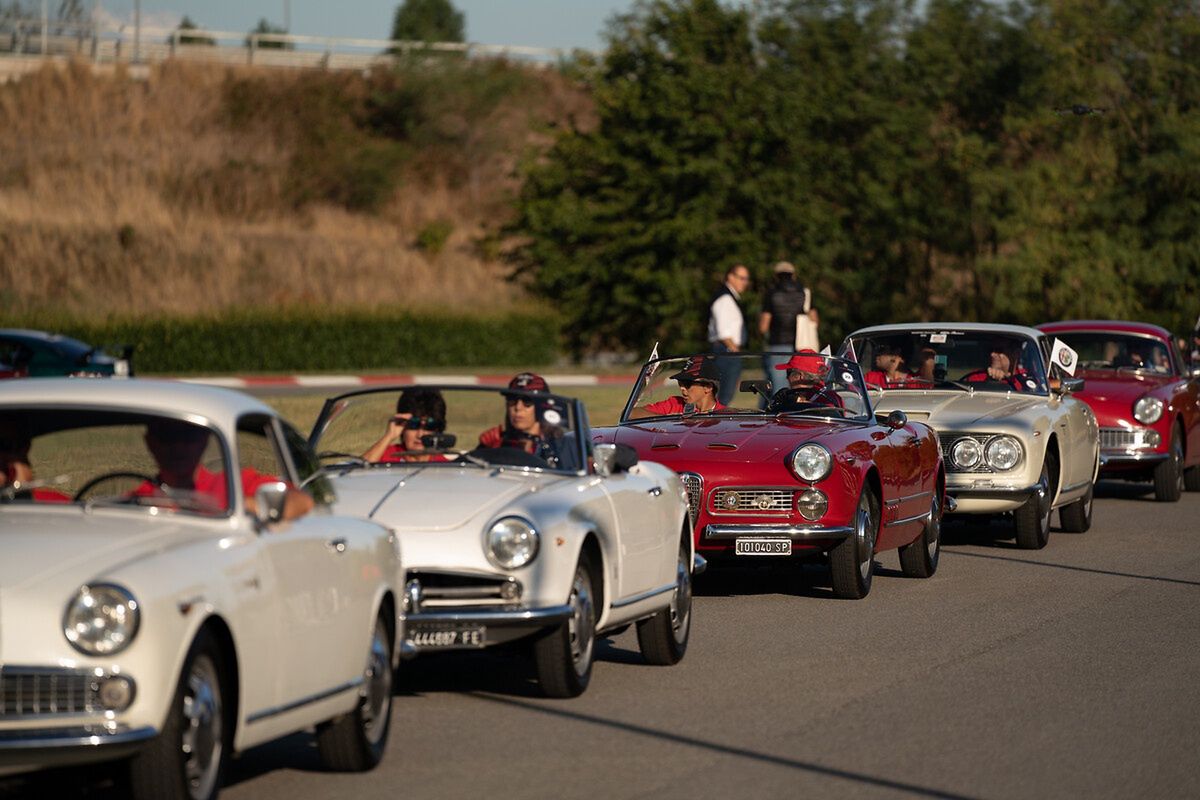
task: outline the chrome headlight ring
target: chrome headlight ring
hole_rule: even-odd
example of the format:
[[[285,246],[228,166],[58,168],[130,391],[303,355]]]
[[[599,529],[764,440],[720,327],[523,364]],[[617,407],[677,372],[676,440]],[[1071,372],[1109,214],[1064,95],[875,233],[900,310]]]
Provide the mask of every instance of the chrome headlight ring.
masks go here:
[[[121,652],[135,639],[140,625],[140,607],[133,595],[125,588],[116,584],[98,583],[82,586],[68,603],[63,616],[63,634],[72,647],[82,654],[93,656],[109,656]]]
[[[1162,416],[1164,409],[1164,404],[1162,400],[1158,398],[1150,396],[1143,396],[1134,403],[1133,410],[1133,416],[1135,420],[1143,424],[1152,424],[1158,421]]]
[[[791,470],[801,479],[809,483],[815,483],[827,477],[832,472],[833,458],[829,450],[820,444],[808,443],[797,448],[790,457]]]
[[[492,564],[502,569],[508,570],[520,568],[532,562],[537,556],[540,545],[540,534],[530,521],[518,516],[507,516],[496,520],[490,525],[485,534],[485,555]]]
[[[967,436],[957,439],[952,446],[950,452],[952,463],[960,469],[973,469],[981,463],[984,457],[983,447],[978,440],[973,437]]]
[[[987,445],[984,452],[984,460],[988,467],[994,471],[1001,472],[1010,470],[1017,466],[1021,461],[1023,453],[1023,448],[1019,440],[1012,436],[1003,435],[993,438]]]

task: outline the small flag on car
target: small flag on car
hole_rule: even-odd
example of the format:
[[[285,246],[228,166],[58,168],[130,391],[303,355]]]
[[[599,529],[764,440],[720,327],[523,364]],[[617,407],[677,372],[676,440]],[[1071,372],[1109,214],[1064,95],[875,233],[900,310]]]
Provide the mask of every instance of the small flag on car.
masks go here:
[[[1078,353],[1060,339],[1056,338],[1053,344],[1051,354],[1051,363],[1059,366],[1063,371],[1072,376],[1074,376],[1078,362]]]

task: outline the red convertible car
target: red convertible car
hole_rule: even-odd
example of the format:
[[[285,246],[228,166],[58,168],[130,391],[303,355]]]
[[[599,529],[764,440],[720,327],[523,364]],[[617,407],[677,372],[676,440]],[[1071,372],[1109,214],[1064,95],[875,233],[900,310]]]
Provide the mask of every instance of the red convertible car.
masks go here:
[[[1167,330],[1147,323],[1105,320],[1101,321],[1067,321],[1043,324],[1038,327],[1049,336],[1059,338],[1077,352],[1086,388],[1075,396],[1091,405],[1100,426],[1101,477],[1153,482],[1158,501],[1178,501],[1183,490],[1200,491],[1200,370],[1190,367]]]
[[[595,441],[633,447],[641,458],[666,464],[679,473],[688,493],[697,553],[716,564],[763,558],[786,559],[828,555],[834,594],[846,598],[862,598],[870,591],[875,553],[897,548],[905,575],[931,577],[938,565],[945,481],[941,452],[934,432],[922,423],[910,423],[902,411],[876,419],[857,363],[810,352],[792,354],[711,354],[652,359],[645,364],[617,426],[593,430]],[[738,390],[728,407],[717,401],[720,382],[738,381]]]

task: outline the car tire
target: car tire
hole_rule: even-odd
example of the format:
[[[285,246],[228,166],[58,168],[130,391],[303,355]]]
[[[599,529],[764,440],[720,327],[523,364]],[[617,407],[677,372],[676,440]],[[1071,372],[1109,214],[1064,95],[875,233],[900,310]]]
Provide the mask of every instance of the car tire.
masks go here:
[[[1049,539],[1054,489],[1050,481],[1050,464],[1052,457],[1048,452],[1043,463],[1039,479],[1040,490],[1033,495],[1020,507],[1013,512],[1016,542],[1019,548],[1028,550],[1043,549],[1047,544]]]
[[[669,606],[648,619],[637,622],[637,637],[642,655],[649,664],[663,666],[674,665],[682,659],[687,649],[690,633],[692,598],[692,558],[688,541],[684,540],[680,544],[676,568],[676,581]]]
[[[1063,531],[1075,533],[1085,533],[1091,528],[1095,485],[1094,480],[1088,487],[1086,494],[1078,500],[1060,509],[1060,523]]]
[[[835,596],[844,599],[862,599],[869,593],[872,581],[874,561],[874,549],[877,538],[879,521],[878,502],[869,486],[864,484],[855,512],[853,529],[850,535],[837,544],[829,553],[832,589]]]
[[[1155,499],[1161,502],[1177,502],[1181,497],[1183,491],[1185,476],[1183,466],[1183,446],[1178,427],[1173,425],[1167,459],[1159,463],[1154,469],[1153,476],[1155,491]]]
[[[565,698],[578,696],[585,691],[590,681],[594,659],[596,614],[594,585],[596,580],[587,552],[581,554],[574,576],[568,602],[573,610],[572,617],[544,634],[534,642],[534,657],[538,679],[543,691],[548,697]]]
[[[353,710],[319,726],[316,731],[316,742],[322,762],[327,770],[339,772],[363,772],[374,768],[382,759],[390,730],[392,702],[392,666],[391,659],[393,637],[385,618],[381,615],[375,622],[364,672],[364,683],[359,702]]]
[[[1200,466],[1194,466],[1184,470],[1184,489],[1189,492],[1200,492]]]
[[[942,504],[939,491],[935,490],[931,505],[930,516],[921,535],[911,543],[900,548],[899,553],[902,571],[905,576],[917,578],[929,578],[935,573],[940,557]]]
[[[214,637],[206,631],[200,632],[185,659],[163,730],[144,749],[130,760],[128,778],[131,797],[158,800],[213,800],[221,787],[231,745],[232,708],[227,711],[220,649]]]

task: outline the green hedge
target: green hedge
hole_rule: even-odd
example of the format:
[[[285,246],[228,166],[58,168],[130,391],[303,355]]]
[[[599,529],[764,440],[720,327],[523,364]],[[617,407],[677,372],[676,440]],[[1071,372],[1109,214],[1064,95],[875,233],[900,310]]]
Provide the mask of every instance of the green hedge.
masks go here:
[[[259,313],[242,312],[215,317],[183,318],[133,318],[90,321],[36,317],[25,319],[1,318],[0,327],[29,327],[62,333],[95,345],[135,344],[134,365],[136,373],[197,373],[394,370],[428,367],[513,366],[541,366],[554,363],[559,353],[558,321],[546,314],[516,313],[494,317],[461,317],[400,312],[346,313],[307,313],[291,311]]]

